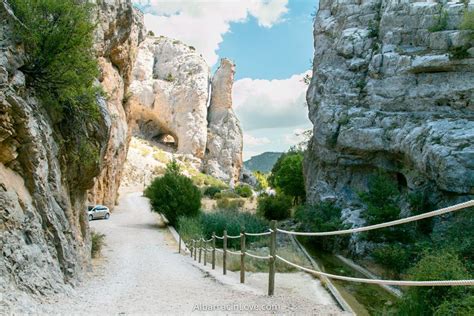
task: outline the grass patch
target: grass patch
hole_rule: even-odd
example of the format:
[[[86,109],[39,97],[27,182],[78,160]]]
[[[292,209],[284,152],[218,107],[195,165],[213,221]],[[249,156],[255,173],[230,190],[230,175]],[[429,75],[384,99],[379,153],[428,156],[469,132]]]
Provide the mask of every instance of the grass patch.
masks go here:
[[[156,160],[166,164],[170,162],[170,160],[168,156],[163,150],[159,149],[157,151],[153,153],[153,158]]]

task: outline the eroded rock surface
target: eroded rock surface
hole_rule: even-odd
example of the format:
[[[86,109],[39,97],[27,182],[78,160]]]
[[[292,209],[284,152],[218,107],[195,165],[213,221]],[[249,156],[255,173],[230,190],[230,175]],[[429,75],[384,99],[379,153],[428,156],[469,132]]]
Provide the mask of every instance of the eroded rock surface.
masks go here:
[[[132,80],[130,88],[132,112],[133,117],[137,124],[138,131],[147,137],[162,141],[165,136],[172,136],[177,146],[177,152],[181,154],[191,154],[201,159],[204,157],[207,139],[207,106],[209,95],[209,86],[210,70],[203,58],[190,47],[176,40],[163,37],[150,37],[141,44],[132,74]]]
[[[94,204],[103,204],[113,208],[116,202],[123,166],[125,162],[130,138],[130,119],[128,103],[126,95],[132,69],[139,45],[145,39],[145,30],[142,13],[136,10],[128,0],[115,1],[99,1],[96,10],[98,25],[95,36],[96,40],[95,48],[99,56],[99,65],[101,69],[101,76],[99,80],[108,97],[106,102],[108,118],[110,124],[108,142],[103,160],[103,168],[99,176],[95,178],[94,187],[89,192],[89,203]]]
[[[205,165],[204,169],[207,174],[231,183],[235,183],[239,180],[242,164],[243,133],[239,121],[232,108],[232,89],[235,70],[234,64],[229,59],[222,59],[220,66],[214,75],[212,81],[212,89],[210,105],[208,111],[208,130]]]
[[[132,115],[135,126],[134,130],[136,134],[152,140],[173,145],[178,154],[189,154],[202,160],[202,169],[207,173],[231,184],[238,180],[242,163],[242,133],[240,124],[232,109],[232,90],[234,71],[234,66],[229,60],[223,59],[221,65],[212,79],[212,91],[210,80],[210,70],[203,58],[193,48],[175,40],[163,37],[150,37],[141,44],[132,74],[132,79],[129,91]],[[211,102],[208,108],[209,97]]]
[[[474,60],[472,55],[460,57],[454,53],[472,47],[469,32],[458,30],[465,10],[474,8],[474,2],[372,0],[368,1],[341,1],[321,0],[314,27],[315,49],[313,76],[307,95],[310,118],[314,125],[314,136],[305,160],[306,183],[309,201],[334,200],[350,208],[343,210],[349,223],[363,225],[358,215],[362,207],[356,192],[367,189],[367,178],[380,168],[393,175],[402,190],[427,192],[432,203],[441,206],[472,198],[474,191]],[[446,14],[446,24],[439,31],[435,27]]]
[[[20,305],[28,300],[26,293],[41,295],[57,292],[66,292],[70,285],[75,283],[89,264],[90,254],[90,236],[86,214],[87,191],[93,187],[95,177],[99,176],[97,182],[104,186],[90,194],[100,200],[112,203],[120,174],[120,169],[126,154],[127,132],[126,111],[122,105],[123,92],[127,84],[127,77],[140,36],[141,18],[134,10],[130,0],[99,1],[96,18],[98,23],[96,38],[96,49],[102,71],[101,83],[111,99],[100,101],[101,118],[87,125],[85,138],[90,145],[101,150],[101,161],[86,164],[72,163],[66,159],[62,146],[65,140],[60,129],[54,126],[44,106],[35,98],[36,92],[26,86],[21,67],[25,62],[25,57],[21,44],[13,42],[12,27],[15,17],[4,0],[0,5],[0,242],[1,247],[0,276],[1,309],[6,304]],[[79,157],[85,160],[89,157]]]

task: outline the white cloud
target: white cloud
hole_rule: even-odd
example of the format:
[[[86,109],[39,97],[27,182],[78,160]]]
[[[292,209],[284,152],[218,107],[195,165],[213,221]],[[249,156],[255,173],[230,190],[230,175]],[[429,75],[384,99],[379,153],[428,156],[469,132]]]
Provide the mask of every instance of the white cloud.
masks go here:
[[[304,134],[305,130],[306,129],[298,128],[291,131],[293,132],[284,136],[284,142],[289,145],[295,145],[306,140],[306,138]]]
[[[269,138],[267,137],[255,137],[247,133],[244,133],[243,138],[244,144],[251,146],[259,146],[268,144],[271,142]]]
[[[282,80],[265,80],[244,78],[235,82],[233,89],[233,106],[245,130],[253,130],[265,128],[274,128],[298,126],[308,122],[308,112],[305,99],[307,86],[303,82],[304,73]]]
[[[216,1],[202,0],[135,0],[134,3],[145,9],[145,26],[157,35],[162,35],[180,40],[187,44],[195,47],[212,67],[218,60],[216,51],[223,40],[223,35],[230,31],[230,22],[243,22],[250,16],[255,17],[261,27],[269,27],[281,21],[283,16],[288,10],[287,5],[289,0],[220,0]]]

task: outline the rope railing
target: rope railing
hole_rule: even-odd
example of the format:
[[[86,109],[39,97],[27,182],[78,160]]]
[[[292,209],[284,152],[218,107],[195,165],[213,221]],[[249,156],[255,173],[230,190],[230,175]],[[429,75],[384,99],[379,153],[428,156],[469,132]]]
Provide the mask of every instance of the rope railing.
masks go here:
[[[381,285],[408,286],[470,286],[474,285],[474,280],[452,280],[430,281],[411,281],[389,280],[385,280],[371,279],[350,277],[338,275],[331,274],[306,268],[291,262],[276,254],[276,258],[289,265],[299,269],[310,273],[319,276],[325,276],[332,279],[347,281]]]
[[[367,231],[399,225],[419,220],[441,215],[463,209],[474,206],[474,200],[462,203],[449,207],[438,210],[417,215],[401,219],[379,224],[356,228],[336,231],[322,232],[299,232],[276,229],[281,233],[304,236],[325,236],[347,234]]]
[[[257,255],[247,252],[245,252],[245,255],[249,255],[248,256],[256,259],[267,260],[271,258],[269,255],[263,256]]]
[[[258,233],[245,233],[246,236],[263,236],[270,235],[271,233],[269,230],[268,232]]]
[[[240,235],[234,235],[236,236],[228,235],[226,236],[227,238],[236,239],[241,237],[241,233]]]
[[[223,236],[217,236],[214,232],[211,239],[198,238],[190,240],[188,244],[185,243],[195,261],[201,262],[202,252],[204,250],[204,265],[207,265],[207,253],[210,252],[212,256],[212,269],[215,269],[216,256],[216,252],[222,253],[222,263],[224,276],[227,271],[227,254],[240,256],[240,282],[245,283],[245,259],[247,256],[255,259],[264,260],[268,260],[269,268],[269,272],[268,295],[274,295],[276,259],[293,267],[317,276],[322,276],[332,279],[344,281],[381,285],[406,286],[474,286],[474,280],[430,280],[422,281],[400,280],[366,279],[332,274],[307,268],[292,262],[280,256],[276,252],[276,234],[280,233],[303,236],[326,236],[355,233],[367,231],[399,225],[445,214],[474,206],[474,200],[418,215],[379,224],[356,228],[336,231],[320,232],[299,232],[283,230],[276,227],[276,221],[271,221],[270,227],[267,231],[259,233],[248,233],[243,231],[238,235],[228,235],[225,229]],[[251,253],[246,250],[245,242],[247,236],[251,237],[266,236],[270,237],[269,244],[270,254],[262,256]],[[235,251],[227,249],[229,239],[235,239],[240,238],[240,251]],[[216,246],[216,240],[222,240],[223,248],[217,248]],[[179,252],[181,252],[181,236],[179,236]],[[212,243],[212,247],[208,249],[208,243]]]

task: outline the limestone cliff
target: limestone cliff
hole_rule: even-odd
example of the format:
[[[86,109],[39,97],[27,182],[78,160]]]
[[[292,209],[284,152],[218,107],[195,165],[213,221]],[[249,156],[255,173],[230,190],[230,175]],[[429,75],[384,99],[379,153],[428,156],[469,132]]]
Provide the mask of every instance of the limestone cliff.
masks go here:
[[[72,163],[66,159],[62,146],[66,140],[53,123],[45,108],[35,96],[37,92],[25,85],[25,77],[21,70],[25,57],[21,43],[13,41],[12,26],[16,18],[5,0],[0,5],[0,242],[1,247],[0,270],[0,291],[2,295],[2,304],[16,302],[26,298],[24,293],[43,294],[67,291],[68,286],[76,281],[87,266],[90,256],[90,238],[86,213],[87,190],[92,188],[95,176],[99,176],[93,195],[100,201],[114,201],[121,167],[126,152],[128,132],[126,114],[122,101],[135,50],[142,35],[140,17],[133,9],[130,0],[115,0],[111,1],[98,1],[96,5],[96,16],[98,27],[96,37],[96,50],[99,57],[102,74],[100,81],[110,98],[99,100],[101,118],[86,125],[87,142],[101,149],[101,160],[90,163],[87,168],[77,161]]]
[[[210,175],[228,182],[234,183],[239,179],[242,166],[242,158],[243,136],[239,121],[232,108],[232,90],[235,67],[233,63],[227,59],[222,59],[220,66],[214,75],[212,81],[212,90],[210,104],[208,111],[208,130],[206,152],[205,165],[204,170]]]
[[[130,136],[130,118],[128,104],[126,96],[132,69],[137,52],[138,46],[145,38],[145,30],[142,13],[134,9],[130,1],[121,0],[109,2],[99,0],[96,10],[96,18],[99,22],[96,31],[96,49],[98,53],[101,72],[99,80],[108,97],[106,102],[108,115],[107,121],[110,122],[109,137],[103,160],[103,168],[99,176],[95,178],[94,187],[89,192],[89,202],[104,204],[111,208],[115,205],[122,171],[126,158]]]
[[[137,59],[132,74],[132,80],[130,88],[132,112],[133,117],[137,124],[139,131],[147,137],[160,141],[165,141],[166,136],[172,136],[178,153],[183,154],[191,154],[202,159],[205,154],[207,121],[207,105],[209,94],[209,84],[210,70],[203,58],[190,47],[178,41],[162,37],[150,37],[140,46]]]
[[[239,122],[232,109],[232,91],[234,67],[230,61],[224,60],[212,80],[212,93],[209,67],[201,56],[193,48],[175,40],[163,37],[149,37],[140,45],[136,62],[133,68],[130,91],[131,115],[134,121],[135,133],[143,136],[148,139],[166,144],[178,153],[192,155],[202,161],[202,169],[209,174],[229,183],[237,181],[242,164],[242,133]],[[209,98],[211,103],[208,109]]]
[[[463,14],[469,8],[474,9],[474,1],[441,1],[345,0],[339,1],[321,0],[314,26],[315,53],[312,78],[307,94],[310,118],[314,125],[314,134],[305,161],[306,183],[309,201],[335,200],[345,207],[344,213],[352,224],[361,225],[357,215],[363,207],[356,192],[367,189],[367,178],[379,168],[389,172],[404,190],[426,192],[433,204],[440,206],[472,198],[474,192],[474,59],[470,31],[458,30]]]

